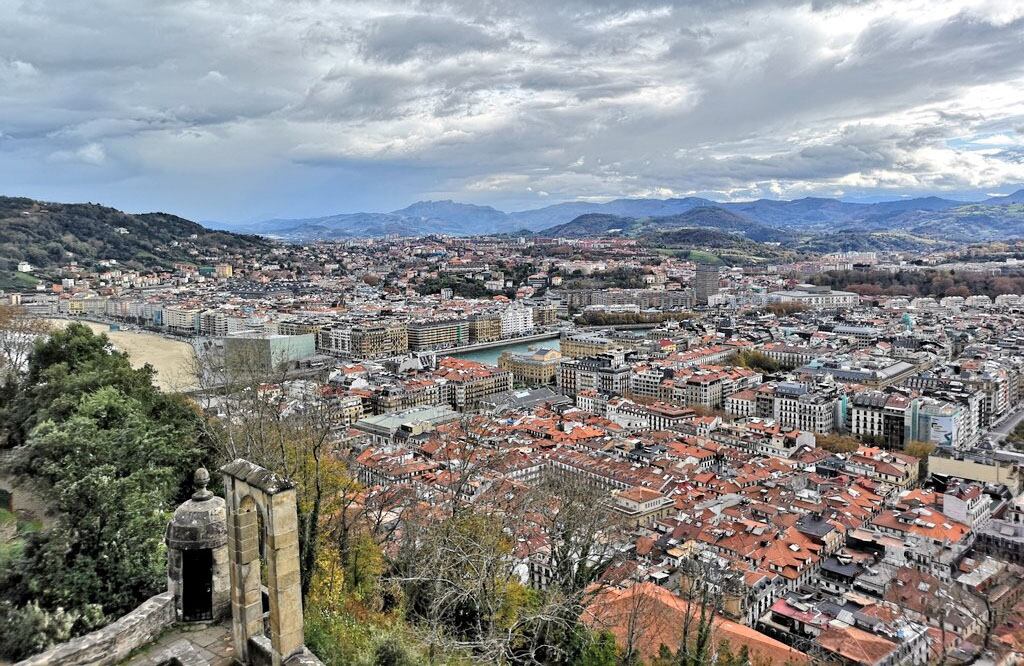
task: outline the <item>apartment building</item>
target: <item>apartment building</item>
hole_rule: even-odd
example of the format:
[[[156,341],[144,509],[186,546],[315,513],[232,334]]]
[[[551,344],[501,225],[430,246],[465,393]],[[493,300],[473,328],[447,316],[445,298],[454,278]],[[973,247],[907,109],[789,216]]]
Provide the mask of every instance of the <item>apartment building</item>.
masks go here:
[[[942,498],[942,512],[949,517],[974,529],[988,521],[994,508],[992,498],[984,492],[982,486],[976,483],[959,483],[947,489]]]
[[[908,414],[909,427],[908,436],[911,441],[922,441],[929,442],[947,451],[966,448],[968,428],[967,423],[970,418],[965,409],[960,405],[925,397],[921,397],[913,401]]]
[[[337,429],[344,428],[354,424],[364,416],[364,407],[362,399],[358,396],[348,395],[346,391],[330,386],[325,386],[320,389],[320,397],[326,408],[326,412],[332,428]]]
[[[490,342],[500,340],[502,336],[502,319],[500,314],[496,312],[492,312],[473,315],[469,320],[469,327],[470,343]]]
[[[365,324],[352,327],[350,333],[350,345],[351,355],[356,358],[374,359],[404,354],[409,351],[409,337],[407,328],[404,322],[389,322],[380,324]]]
[[[619,397],[607,400],[604,413],[609,419],[628,429],[673,430],[681,430],[695,418],[696,412],[692,409],[662,402],[657,402],[647,405],[635,403],[627,399]],[[587,401],[584,396],[594,403],[600,402],[600,397],[592,390],[577,395],[577,405],[584,409],[584,405]],[[600,413],[595,404],[595,409],[589,411]]]
[[[163,308],[163,322],[165,327],[171,332],[188,335],[193,335],[198,333],[200,329],[200,322],[201,310],[195,308],[191,308],[176,306],[167,306]]]
[[[825,434],[837,429],[837,414],[841,413],[840,397],[835,393],[828,394],[811,390],[804,384],[783,382],[763,386],[758,389],[755,408],[758,417],[771,418],[783,425],[806,431]]]
[[[781,458],[788,458],[800,446],[815,446],[816,440],[813,433],[785,425],[773,420],[768,420],[754,417],[742,422],[732,423],[721,423],[708,433],[708,437],[718,443],[764,455]]]
[[[526,334],[534,330],[533,309],[524,305],[522,302],[517,301],[512,303],[500,313],[501,331],[501,337],[508,338]]]
[[[439,382],[430,378],[415,378],[400,382],[377,387],[369,397],[370,412],[377,415],[424,406],[436,406],[448,403],[447,390]]]
[[[671,369],[654,366],[635,367],[630,379],[630,391],[631,395],[655,398],[660,397],[662,392],[662,384],[672,378],[673,373]]]
[[[317,334],[316,339],[316,343],[317,351],[334,356],[348,356],[351,352],[351,327],[344,325],[335,325],[322,328]]]
[[[724,405],[725,397],[739,390],[756,386],[761,383],[762,375],[749,369],[727,367],[708,366],[677,371],[671,379],[666,379],[661,383],[659,397],[669,403],[704,407],[710,409],[721,409]]]
[[[622,490],[613,491],[613,501],[612,506],[624,519],[628,523],[636,527],[647,525],[674,512],[674,501],[669,497],[661,493],[648,488],[638,487],[633,487]]]
[[[886,449],[902,449],[907,442],[907,415],[912,399],[902,393],[886,393],[878,391],[866,391],[855,394],[850,400],[850,416],[849,429],[852,434],[859,437],[872,437],[881,443]]]
[[[776,362],[786,367],[799,367],[834,352],[833,348],[802,345],[795,345],[780,343],[769,343],[762,346],[760,351]]]
[[[200,335],[214,337],[221,337],[249,332],[263,332],[263,321],[253,317],[245,317],[236,309],[210,309],[202,312],[199,317]]]
[[[620,350],[604,351],[593,357],[562,359],[559,367],[558,384],[559,389],[564,395],[574,396],[581,391],[591,389],[607,394],[622,395],[628,390],[631,368],[624,360],[624,352]]]
[[[533,306],[533,313],[534,325],[537,327],[545,327],[552,326],[558,323],[558,308],[557,304],[551,303],[544,303]]]
[[[305,318],[287,319],[282,319],[277,322],[278,328],[277,332],[282,335],[300,335],[311,334],[315,335],[320,329],[331,324],[330,320],[323,318]]]
[[[439,319],[437,320],[421,320],[410,322],[408,326],[408,349],[414,351],[443,349],[466,345],[470,343],[469,330],[469,321],[465,319]]]
[[[699,365],[708,365],[727,361],[732,355],[738,351],[737,347],[730,345],[710,345],[712,346],[698,347],[670,355],[666,361],[677,367],[687,367]]]
[[[618,347],[618,342],[608,337],[592,333],[581,333],[571,334],[563,333],[560,337],[560,349],[563,357],[571,359],[594,357],[604,352]]]
[[[1010,374],[1003,369],[985,372],[962,372],[948,366],[940,366],[931,371],[905,378],[900,385],[920,390],[927,394],[933,391],[976,392],[980,395],[977,403],[973,399],[961,398],[960,402],[969,402],[977,411],[977,426],[981,428],[988,427],[1006,411],[1011,403],[1015,392],[1010,390],[1012,385]]]
[[[433,376],[443,382],[442,391],[451,405],[460,412],[477,410],[482,400],[488,396],[513,390],[513,376],[511,372],[473,361],[451,357],[442,358]]]
[[[701,264],[697,264],[693,283],[694,299],[698,305],[708,305],[711,298],[719,293],[720,285],[720,270],[717,265]]]

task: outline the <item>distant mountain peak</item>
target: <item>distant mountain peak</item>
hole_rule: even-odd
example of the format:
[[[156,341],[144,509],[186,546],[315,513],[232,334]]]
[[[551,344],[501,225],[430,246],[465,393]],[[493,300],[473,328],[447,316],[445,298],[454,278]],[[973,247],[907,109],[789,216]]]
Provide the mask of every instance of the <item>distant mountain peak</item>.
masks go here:
[[[920,224],[920,217],[954,210],[967,203],[934,196],[898,199],[873,203],[845,201],[833,198],[812,196],[791,200],[761,199],[743,202],[717,202],[701,197],[689,196],[663,199],[637,198],[618,198],[604,202],[570,201],[528,210],[504,212],[491,206],[459,202],[451,199],[418,201],[391,213],[353,213],[298,220],[276,220],[235,228],[251,232],[280,235],[296,239],[370,237],[387,234],[414,235],[444,234],[462,236],[513,233],[520,230],[538,232],[568,224],[585,214],[599,214],[636,220],[644,218],[669,218],[696,209],[716,209],[721,223],[726,212],[740,216],[744,223],[755,223],[765,228],[803,233],[833,233],[840,228],[856,228],[865,231],[886,231],[909,223]],[[1004,197],[995,197],[975,204],[992,206],[1024,202],[1024,189]]]
[[[1003,196],[991,197],[982,203],[999,205],[1004,204],[1009,204],[1024,203],[1024,188],[1015,191],[1010,194]]]
[[[493,212],[502,215],[508,215],[488,205],[481,205],[469,203],[457,202],[450,199],[444,200],[428,200],[418,201],[404,208],[391,212],[394,214],[406,214],[410,211],[415,210],[446,210],[469,211],[485,211],[489,213]]]

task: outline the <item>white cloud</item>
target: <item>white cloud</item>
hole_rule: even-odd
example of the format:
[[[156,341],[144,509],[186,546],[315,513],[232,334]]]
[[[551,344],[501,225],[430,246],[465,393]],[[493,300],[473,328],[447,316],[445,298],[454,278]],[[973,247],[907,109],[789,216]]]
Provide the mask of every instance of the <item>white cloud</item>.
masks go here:
[[[56,162],[73,162],[95,166],[99,166],[105,163],[107,158],[105,149],[100,143],[90,143],[73,150],[59,150],[51,153],[50,158]]]
[[[31,63],[15,59],[11,60],[0,58],[0,81],[13,81],[17,79],[22,79],[34,76],[38,74],[38,70]]]
[[[300,199],[324,212],[362,207],[394,208],[431,192],[523,206],[538,200],[703,194],[727,198],[851,194],[879,188],[898,194],[990,188],[1024,181],[1019,151],[1024,120],[1024,5],[1014,0],[762,0],[680,3],[655,0],[511,0],[499,3],[474,0],[356,0],[350,3],[268,0],[255,4],[102,2],[84,4],[43,0],[0,7],[0,82],[0,175],[8,186],[60,198],[64,192],[109,192],[129,207],[198,210],[205,216],[260,215]],[[95,167],[82,176],[76,162]]]
[[[227,77],[217,70],[210,70],[198,80],[203,83],[221,83],[227,81]]]

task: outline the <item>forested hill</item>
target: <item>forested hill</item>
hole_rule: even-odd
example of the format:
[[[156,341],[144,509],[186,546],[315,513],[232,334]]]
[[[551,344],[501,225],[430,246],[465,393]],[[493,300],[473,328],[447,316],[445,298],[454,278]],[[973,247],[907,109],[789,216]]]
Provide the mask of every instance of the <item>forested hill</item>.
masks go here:
[[[204,263],[226,256],[268,247],[268,241],[258,237],[210,230],[194,222],[166,213],[130,214],[95,204],[69,204],[42,202],[26,198],[0,197],[0,272],[14,271],[20,261],[26,261],[44,273],[73,260],[88,268],[101,260],[114,259],[123,265],[145,269],[168,267],[177,261]]]
[[[597,213],[581,215],[570,222],[541,231],[538,235],[552,237],[576,237],[583,238],[614,233],[633,236],[648,233],[684,228],[694,228],[713,229],[741,235],[754,241],[787,242],[795,239],[797,234],[781,229],[768,227],[717,206],[703,206],[675,215],[635,218]]]

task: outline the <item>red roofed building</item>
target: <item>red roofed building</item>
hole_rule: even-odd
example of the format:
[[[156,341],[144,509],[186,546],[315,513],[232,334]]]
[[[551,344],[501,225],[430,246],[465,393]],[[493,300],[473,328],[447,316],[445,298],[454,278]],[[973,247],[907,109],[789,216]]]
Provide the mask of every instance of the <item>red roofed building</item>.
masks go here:
[[[598,594],[584,611],[582,619],[594,632],[608,631],[614,635],[621,650],[629,650],[643,659],[648,660],[658,655],[660,647],[664,645],[674,652],[678,648],[682,635],[682,629],[689,616],[694,627],[698,624],[699,609],[680,597],[652,583],[639,583],[624,589],[609,589]],[[721,641],[728,641],[734,652],[746,647],[755,663],[788,664],[798,665],[811,663],[807,655],[748,627],[717,616],[713,621],[710,649],[714,650]]]
[[[438,370],[433,373],[435,377],[445,381],[447,401],[459,411],[467,411],[477,409],[482,398],[493,394],[511,391],[513,387],[513,373],[473,361],[451,357],[446,357],[440,360]]]

